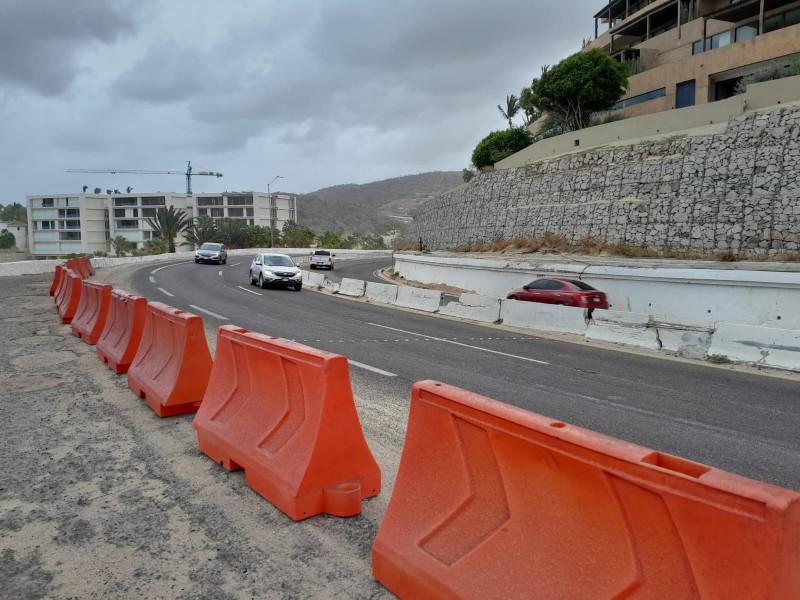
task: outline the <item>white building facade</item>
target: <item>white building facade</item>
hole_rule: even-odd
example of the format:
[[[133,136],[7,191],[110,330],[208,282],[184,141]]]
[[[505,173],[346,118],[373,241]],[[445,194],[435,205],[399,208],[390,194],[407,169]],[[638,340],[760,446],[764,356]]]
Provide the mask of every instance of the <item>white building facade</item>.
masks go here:
[[[0,221],[0,231],[6,230],[14,236],[16,249],[20,252],[25,252],[27,249],[27,232],[28,226],[24,223],[13,221],[8,222]]]
[[[139,249],[156,236],[147,222],[147,218],[154,217],[158,209],[172,206],[185,213],[187,217],[207,216],[216,220],[228,218],[240,221],[246,226],[253,225],[281,229],[287,220],[297,221],[296,197],[284,194],[272,194],[249,192],[202,193],[193,195],[157,192],[138,194],[84,194],[27,197],[29,252],[33,258],[53,258],[73,253],[111,252],[110,239],[121,235],[130,241],[132,246]],[[175,245],[180,245],[186,240],[179,235]]]

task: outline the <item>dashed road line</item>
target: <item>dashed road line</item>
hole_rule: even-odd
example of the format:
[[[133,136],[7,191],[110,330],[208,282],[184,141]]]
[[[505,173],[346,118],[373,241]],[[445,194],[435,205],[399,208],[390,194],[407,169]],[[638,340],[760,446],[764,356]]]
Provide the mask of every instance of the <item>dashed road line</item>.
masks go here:
[[[469,348],[489,353],[505,356],[525,361],[539,364],[548,365],[548,362],[521,356],[480,347],[450,340],[443,338],[439,338],[386,326],[373,323],[368,323],[369,325],[402,333],[415,335],[419,337],[424,338],[430,341],[438,341],[455,345]]]
[[[263,295],[262,293],[251,290],[246,288],[242,286],[236,286],[237,288],[249,293],[257,295]]]
[[[393,373],[374,367],[358,362],[348,359],[348,363],[353,366],[360,368],[383,375],[389,377],[396,377],[397,375]]]
[[[166,265],[155,269],[150,272],[151,275],[153,275],[159,271],[163,269],[164,269],[184,264],[188,264],[189,261],[185,262],[175,263],[174,264]]]
[[[188,305],[192,308],[196,310],[204,313],[221,320],[228,320],[228,318],[198,306],[194,305]]]
[[[149,279],[150,283],[154,284],[156,283],[155,276],[154,278],[151,274],[149,277]]]
[[[174,294],[171,293],[163,288],[159,287],[157,289],[166,295],[170,297],[174,297]]]

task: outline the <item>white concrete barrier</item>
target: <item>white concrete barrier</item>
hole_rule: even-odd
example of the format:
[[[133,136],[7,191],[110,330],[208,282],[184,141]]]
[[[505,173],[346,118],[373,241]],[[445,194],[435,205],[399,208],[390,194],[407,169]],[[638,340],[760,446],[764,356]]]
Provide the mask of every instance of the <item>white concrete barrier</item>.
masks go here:
[[[342,278],[339,289],[339,294],[354,297],[362,297],[365,292],[366,282],[362,280],[346,278]]]
[[[333,280],[323,276],[324,277],[323,282],[323,288],[330,293],[336,294],[340,293],[340,282]]]
[[[384,284],[372,282],[366,282],[365,297],[370,301],[389,304],[393,304],[396,302],[398,293],[398,286],[391,284]]]
[[[440,306],[443,292],[419,288],[404,286],[400,286],[398,290],[397,297],[395,305],[427,312],[437,312]]]
[[[657,330],[653,325],[653,320],[651,315],[610,310],[596,309],[586,331],[586,337],[593,340],[610,342],[653,349],[660,349],[661,345]]]
[[[660,324],[656,326],[662,350],[672,351],[685,358],[698,359],[706,359],[711,342],[712,331],[704,328],[699,328],[683,327],[675,325],[662,325]]]
[[[551,305],[547,304],[514,300],[502,300],[501,304],[500,317],[504,325],[546,331],[563,332],[584,335],[587,329],[587,325],[583,309],[572,307]]]
[[[309,272],[307,280],[308,285],[322,287],[325,285],[326,278],[324,274],[315,272]]]
[[[462,294],[457,301],[447,303],[443,302],[439,309],[439,314],[451,316],[475,321],[492,323],[498,320],[500,316],[500,307],[501,303],[500,299],[491,297],[472,294]]]
[[[734,361],[750,362],[766,366],[796,370],[800,370],[800,331],[725,323],[720,323],[713,335],[708,355],[718,355],[725,356]]]

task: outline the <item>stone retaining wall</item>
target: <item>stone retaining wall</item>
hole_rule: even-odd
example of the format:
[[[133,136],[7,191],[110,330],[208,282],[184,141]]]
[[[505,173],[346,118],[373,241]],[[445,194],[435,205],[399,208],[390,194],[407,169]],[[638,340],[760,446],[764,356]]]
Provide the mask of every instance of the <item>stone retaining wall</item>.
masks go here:
[[[794,105],[732,117],[724,134],[676,138],[632,145],[597,149],[520,167],[478,175],[469,185],[452,190],[423,205],[404,237],[409,243],[421,239],[430,250],[453,249],[465,243],[541,235],[549,231],[575,242],[588,235],[609,243],[621,243],[658,249],[668,247],[708,251],[745,250],[764,255],[800,251],[800,106]]]

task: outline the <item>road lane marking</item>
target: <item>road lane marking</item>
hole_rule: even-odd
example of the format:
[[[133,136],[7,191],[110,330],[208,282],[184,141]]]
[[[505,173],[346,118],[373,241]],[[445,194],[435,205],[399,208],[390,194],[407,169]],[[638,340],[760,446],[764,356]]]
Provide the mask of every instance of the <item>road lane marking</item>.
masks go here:
[[[195,305],[188,305],[192,308],[196,310],[207,314],[213,317],[217,318],[221,320],[228,320],[228,318],[226,317],[205,309]]]
[[[348,363],[353,366],[357,367],[380,374],[389,377],[396,377],[397,375],[393,373],[374,367],[348,359]]]
[[[157,272],[163,269],[188,263],[188,261],[186,262],[175,263],[173,264],[167,265],[157,268],[150,272],[152,276],[153,275]]]
[[[166,295],[170,297],[174,297],[174,294],[171,293],[163,288],[159,287],[157,289]]]
[[[149,280],[152,284],[156,283],[156,282],[155,278],[151,275],[150,277],[149,275]]]
[[[222,270],[219,270],[218,274],[221,278],[222,276]]]
[[[251,290],[246,288],[242,286],[236,286],[237,288],[249,293],[259,295],[263,295],[262,293]]]
[[[479,347],[450,340],[399,329],[373,323],[369,323],[367,324],[405,334],[409,334],[429,340],[438,341],[490,353],[544,365],[550,364],[548,362],[521,356]]]
[[[230,267],[233,267],[238,266],[244,263],[233,263],[235,264],[231,264]]]

